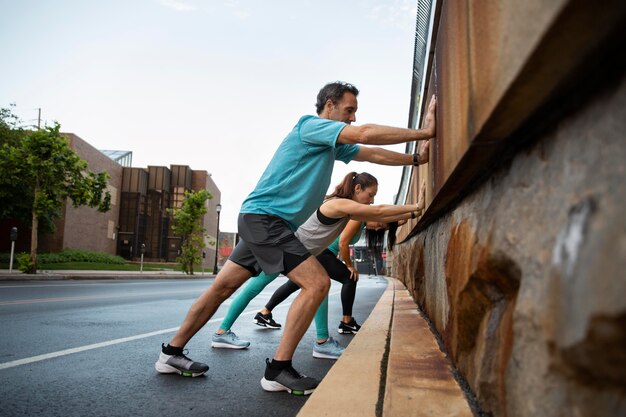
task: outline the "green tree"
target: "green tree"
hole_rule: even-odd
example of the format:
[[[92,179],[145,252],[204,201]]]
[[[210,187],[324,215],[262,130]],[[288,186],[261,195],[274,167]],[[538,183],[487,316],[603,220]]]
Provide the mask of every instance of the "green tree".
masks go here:
[[[202,224],[203,217],[208,211],[206,201],[212,198],[211,194],[206,190],[191,192],[185,192],[185,198],[180,208],[172,209],[167,210],[172,214],[174,220],[172,226],[173,233],[182,237],[181,253],[177,260],[181,265],[183,270],[186,274],[193,275],[194,264],[199,264],[202,260],[201,254],[204,247],[204,239],[206,231]]]
[[[19,119],[12,111],[11,107],[15,107],[12,105],[8,108],[0,108],[0,144],[8,143],[14,145],[18,144],[20,140],[24,137],[26,131],[21,127],[21,123]]]
[[[32,204],[33,195],[32,190],[24,189],[19,179],[19,175],[15,175],[15,171],[10,165],[10,161],[2,159],[0,163],[0,219],[13,218],[19,219],[22,223],[27,224],[30,222],[30,208]],[[18,147],[22,139],[26,137],[29,132],[22,128],[19,118],[12,113],[12,105],[8,108],[0,108],[0,149],[6,146]],[[49,230],[50,222],[44,221],[44,229]]]
[[[110,208],[110,195],[106,190],[108,175],[105,171],[97,174],[87,170],[87,163],[78,156],[70,147],[67,140],[60,133],[60,125],[56,122],[54,126],[31,132],[22,132],[18,140],[3,140],[0,144],[0,207],[0,217],[7,217],[26,207],[30,214],[31,230],[31,245],[30,256],[32,263],[31,273],[36,273],[36,264],[39,224],[41,220],[50,221],[61,216],[61,209],[67,198],[71,199],[74,207],[87,205],[106,213]]]

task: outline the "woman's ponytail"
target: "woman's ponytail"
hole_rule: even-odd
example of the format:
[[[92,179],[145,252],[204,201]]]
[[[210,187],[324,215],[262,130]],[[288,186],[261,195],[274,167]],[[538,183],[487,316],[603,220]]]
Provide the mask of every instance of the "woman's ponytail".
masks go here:
[[[326,196],[326,199],[333,198],[345,198],[352,199],[356,185],[361,185],[362,189],[375,185],[378,185],[377,179],[371,174],[364,172],[363,173],[349,172],[336,187],[332,194]]]

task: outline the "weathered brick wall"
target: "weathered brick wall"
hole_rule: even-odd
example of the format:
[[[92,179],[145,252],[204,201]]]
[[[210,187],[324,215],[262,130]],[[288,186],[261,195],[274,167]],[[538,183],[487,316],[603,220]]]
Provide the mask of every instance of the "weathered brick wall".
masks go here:
[[[457,206],[409,241],[394,248],[391,275],[403,281],[441,334],[453,362],[475,392],[484,411],[499,416],[609,416],[626,415],[626,184],[626,77],[618,84],[597,94],[575,113],[560,121],[527,148],[518,153],[510,163],[496,171]]]
[[[206,268],[213,268],[215,264],[215,253],[216,248],[215,243],[218,225],[217,220],[216,208],[217,204],[221,202],[221,193],[210,174],[204,170],[193,171],[192,182],[192,189],[196,191],[205,189],[209,191],[212,197],[208,202],[208,210],[203,219],[203,225],[206,231],[205,243],[206,245],[204,251],[206,255],[202,262],[202,266]]]
[[[96,173],[106,171],[111,177],[108,182],[112,199],[111,208],[107,213],[100,213],[94,208],[84,206],[76,208],[72,207],[71,201],[66,202],[62,217],[56,223],[56,233],[40,235],[39,252],[56,252],[68,248],[74,248],[116,254],[117,228],[119,224],[119,206],[121,194],[122,166],[112,160],[97,149],[74,134],[69,133],[64,135],[68,140],[72,149],[84,160],[88,162],[88,169]]]

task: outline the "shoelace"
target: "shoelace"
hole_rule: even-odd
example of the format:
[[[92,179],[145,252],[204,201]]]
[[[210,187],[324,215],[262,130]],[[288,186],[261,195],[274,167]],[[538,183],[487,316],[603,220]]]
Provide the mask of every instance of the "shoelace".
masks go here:
[[[301,374],[291,366],[287,367],[289,368],[285,368],[290,374],[298,379],[301,379],[305,377],[305,376]]]
[[[342,350],[344,349],[343,346],[340,345],[338,341],[333,338],[332,341],[333,339],[333,344],[338,350]]]
[[[348,327],[352,329],[356,329],[358,325],[354,319],[353,319],[348,323],[342,323],[347,327]]]

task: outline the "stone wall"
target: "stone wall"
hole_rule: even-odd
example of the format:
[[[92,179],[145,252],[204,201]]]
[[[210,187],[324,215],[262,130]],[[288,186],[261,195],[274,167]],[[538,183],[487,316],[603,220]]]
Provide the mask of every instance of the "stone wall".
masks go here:
[[[484,412],[496,416],[609,416],[626,415],[626,141],[626,77],[620,82],[598,93],[581,108],[558,122],[515,156],[506,166],[500,168],[455,207],[407,242],[394,248],[391,275],[403,281],[442,337],[451,359],[477,396]]]

